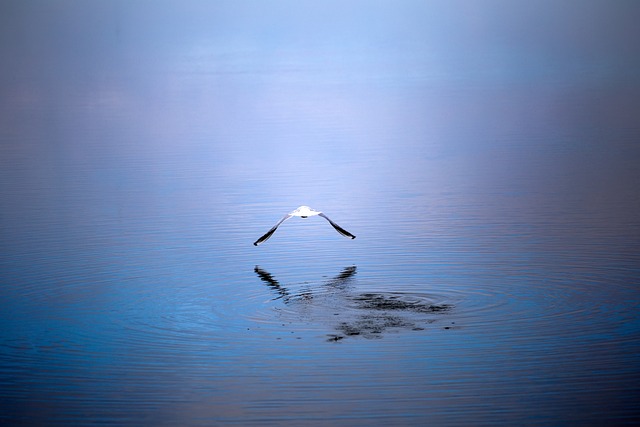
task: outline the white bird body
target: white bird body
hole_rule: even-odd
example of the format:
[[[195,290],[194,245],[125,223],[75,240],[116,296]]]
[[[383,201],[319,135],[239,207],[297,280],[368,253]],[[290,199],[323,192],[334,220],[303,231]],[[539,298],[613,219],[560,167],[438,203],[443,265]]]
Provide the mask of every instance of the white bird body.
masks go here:
[[[294,216],[296,216],[304,218],[306,218],[309,216],[314,216],[319,215],[323,212],[316,211],[313,209],[307,206],[300,206],[300,207],[296,209],[287,215]]]
[[[300,206],[300,207],[286,215],[267,232],[254,243],[254,246],[257,246],[270,238],[273,233],[275,232],[279,225],[288,219],[295,216],[297,217],[306,218],[310,216],[320,216],[326,219],[341,235],[354,239],[356,236],[343,229],[327,217],[324,213],[315,210],[307,206]]]

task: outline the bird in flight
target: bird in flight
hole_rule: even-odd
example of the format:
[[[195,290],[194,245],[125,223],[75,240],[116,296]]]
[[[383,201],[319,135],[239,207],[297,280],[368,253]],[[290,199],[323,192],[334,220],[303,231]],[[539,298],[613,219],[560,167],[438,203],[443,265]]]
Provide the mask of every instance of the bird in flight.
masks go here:
[[[307,206],[300,206],[300,207],[286,215],[279,221],[266,233],[254,242],[254,246],[257,246],[271,237],[278,227],[281,224],[288,219],[295,216],[303,218],[307,218],[309,216],[320,216],[326,219],[330,224],[335,229],[342,235],[349,238],[354,239],[356,236],[350,233],[335,223],[323,213],[315,210]]]

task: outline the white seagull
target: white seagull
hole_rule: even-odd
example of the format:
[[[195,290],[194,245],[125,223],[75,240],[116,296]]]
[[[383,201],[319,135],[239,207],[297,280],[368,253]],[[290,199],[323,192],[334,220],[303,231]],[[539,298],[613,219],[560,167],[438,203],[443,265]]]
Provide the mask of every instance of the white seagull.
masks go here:
[[[309,216],[320,216],[326,219],[341,235],[354,239],[356,236],[350,233],[335,223],[324,214],[307,206],[300,206],[300,207],[286,215],[272,227],[269,231],[254,242],[254,246],[257,246],[270,238],[271,236],[276,230],[278,226],[288,219],[294,216],[305,218]]]

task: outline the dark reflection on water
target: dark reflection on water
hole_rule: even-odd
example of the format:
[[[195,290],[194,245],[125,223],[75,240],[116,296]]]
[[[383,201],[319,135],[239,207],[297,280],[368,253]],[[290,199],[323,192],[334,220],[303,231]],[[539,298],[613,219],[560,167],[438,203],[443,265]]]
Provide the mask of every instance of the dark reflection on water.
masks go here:
[[[452,304],[437,304],[430,301],[428,295],[381,293],[359,293],[350,283],[357,270],[356,266],[345,267],[339,274],[316,287],[293,294],[267,271],[257,266],[253,269],[259,277],[264,282],[278,294],[277,299],[282,299],[284,304],[318,305],[324,307],[324,315],[314,315],[316,319],[326,324],[332,324],[337,333],[330,334],[328,341],[339,341],[346,337],[381,338],[386,331],[409,330],[417,331],[425,329],[422,325],[435,322],[435,318],[427,317],[417,318],[416,314],[446,313],[453,308]]]

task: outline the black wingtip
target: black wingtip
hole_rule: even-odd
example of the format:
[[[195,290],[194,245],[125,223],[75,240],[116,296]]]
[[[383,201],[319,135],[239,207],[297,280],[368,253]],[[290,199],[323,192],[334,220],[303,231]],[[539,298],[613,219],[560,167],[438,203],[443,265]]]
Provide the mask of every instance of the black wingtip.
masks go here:
[[[254,242],[254,246],[257,246],[262,243],[269,239],[277,229],[277,225],[270,230]]]
[[[355,239],[356,236],[352,234],[336,224],[330,221],[330,223],[339,233],[345,237],[352,238],[350,239]]]

